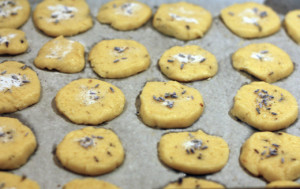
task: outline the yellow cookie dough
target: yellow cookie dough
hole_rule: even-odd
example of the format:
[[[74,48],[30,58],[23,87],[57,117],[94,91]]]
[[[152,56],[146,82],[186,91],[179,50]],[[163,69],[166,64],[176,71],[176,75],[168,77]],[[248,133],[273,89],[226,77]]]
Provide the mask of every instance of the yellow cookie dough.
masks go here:
[[[260,43],[256,44],[251,44],[241,48],[232,55],[232,62],[235,69],[244,71],[254,76],[259,79],[269,83],[271,83],[286,77],[290,75],[293,71],[294,67],[293,63],[288,54],[281,49],[274,45],[269,43]]]
[[[141,44],[135,41],[131,40],[116,39],[114,40],[104,40],[95,45],[92,49],[89,55],[89,60],[94,71],[100,76],[104,78],[122,78],[130,76],[136,74],[145,70],[149,67],[150,63],[150,57],[148,52],[146,48]]]
[[[238,91],[234,99],[234,104],[231,113],[234,116],[252,126],[260,130],[267,131],[272,131],[282,129],[287,127],[294,123],[297,118],[298,114],[298,105],[296,100],[291,93],[286,90],[276,86],[263,82],[253,82],[253,83],[245,85]]]
[[[229,155],[229,151],[228,144],[221,137],[213,136],[206,134],[203,131],[199,130],[195,132],[188,132],[168,133],[162,136],[158,145],[158,155],[160,160],[166,165],[176,170],[191,174],[207,174],[217,172],[221,170],[224,167],[228,160]]]
[[[275,11],[271,8],[265,5],[253,2],[248,2],[240,4],[235,4],[225,8],[221,12],[221,17],[225,24],[232,32],[241,37],[246,38],[258,38],[268,36],[273,34],[279,30],[281,25],[279,16],[277,15]]]
[[[29,179],[25,177],[27,176],[22,176],[22,177],[11,173],[5,172],[0,172],[0,188],[3,189],[40,189],[39,185],[34,181],[33,181]]]
[[[113,119],[122,113],[125,103],[125,98],[123,93],[120,89],[113,85],[109,83],[100,80],[84,78],[84,79],[75,80],[68,84],[59,91],[56,96],[55,100],[56,106],[59,112],[60,112],[70,120],[77,124],[87,124],[96,125]]]
[[[142,119],[145,124],[151,127],[166,128],[182,128],[190,126],[199,118],[203,111],[204,107],[204,103],[200,92],[193,88],[185,86],[175,81],[171,81],[167,82],[147,82],[140,96],[140,100],[141,104],[139,112]]]
[[[286,16],[284,21],[285,27],[288,33],[292,38],[293,40],[299,44],[300,44],[300,10],[298,9],[299,10],[295,10],[288,12],[288,14]]]
[[[25,64],[13,61],[7,61],[0,64],[0,114],[5,113],[9,113],[18,111],[23,109],[38,102],[40,98],[41,87],[39,79],[36,73],[32,69],[25,65]]]
[[[178,181],[170,183],[162,189],[194,189],[209,188],[211,189],[216,188],[223,189],[224,187],[223,185],[216,183],[212,181],[190,177],[185,177],[187,178],[180,178]]]
[[[70,73],[74,73],[79,72],[84,68],[85,64],[84,51],[84,47],[81,43],[67,39],[62,36],[60,36],[46,43],[40,50],[37,57],[35,58],[34,63],[38,68],[45,69],[53,70],[53,69],[57,70],[61,72]]]
[[[60,36],[61,35],[66,36],[70,36],[78,34],[86,31],[92,27],[93,23],[88,5],[84,0],[44,0],[36,6],[33,15],[33,20],[36,27],[42,31],[47,35],[54,37]]]
[[[4,170],[11,169],[15,169],[20,167],[25,164],[30,156],[35,150],[37,146],[36,140],[34,135],[30,129],[26,126],[21,123],[18,119],[6,117],[0,117],[0,152],[1,150],[0,157],[0,169]]]
[[[136,29],[140,27],[147,22],[150,18],[152,14],[151,8],[145,4],[134,0],[114,0],[105,4],[100,8],[98,13],[97,18],[99,22],[105,24],[109,24],[114,28],[118,30],[122,30],[124,31]]]
[[[118,189],[120,188],[116,186],[107,182],[100,180],[98,180],[90,178],[85,178],[87,179],[76,179],[69,182],[63,186],[63,189],[85,189],[83,188],[92,189]]]
[[[118,167],[123,163],[125,154],[121,143],[117,135],[112,131],[107,129],[90,127],[87,127],[82,129],[73,131],[66,135],[61,143],[57,147],[56,151],[56,155],[58,159],[65,168],[79,174],[88,175],[99,175],[107,173],[112,171]]]
[[[5,54],[15,55],[23,53],[28,49],[28,43],[24,32],[20,30],[6,28],[4,29],[0,29],[0,55]]]
[[[204,79],[212,77],[217,73],[218,68],[218,64],[216,59],[214,55],[198,46],[194,45],[188,45],[183,47],[177,46],[173,47],[165,52],[160,59],[158,63],[161,71],[169,78],[179,81],[186,82]]]
[[[256,132],[244,143],[241,151],[240,160],[241,165],[245,168],[252,174],[255,176],[261,176],[265,178],[268,182],[279,180],[292,180],[296,179],[300,177],[300,137],[281,132],[277,133],[267,132]]]
[[[296,182],[283,180],[278,180],[280,181],[274,181],[270,183],[265,187],[267,188],[300,188],[300,184]]]
[[[24,24],[28,19],[30,15],[30,5],[28,1],[29,0],[0,0],[0,28],[18,28]]]
[[[181,40],[190,40],[198,38],[203,37],[205,32],[208,30],[211,25],[212,21],[212,17],[210,13],[206,10],[200,6],[185,2],[176,2],[178,3],[161,4],[153,18],[153,26],[160,32],[166,35],[174,37]]]

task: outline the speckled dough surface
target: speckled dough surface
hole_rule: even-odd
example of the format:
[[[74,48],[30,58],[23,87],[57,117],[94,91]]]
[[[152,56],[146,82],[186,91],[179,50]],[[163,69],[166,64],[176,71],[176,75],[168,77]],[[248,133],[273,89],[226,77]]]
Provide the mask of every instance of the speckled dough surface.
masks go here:
[[[214,173],[220,171],[224,167],[228,160],[229,156],[229,149],[228,145],[225,140],[220,137],[214,136],[209,135],[200,130],[194,132],[186,132],[168,133],[162,136],[158,145],[158,155],[160,160],[167,166],[185,173],[194,174],[205,174]]]
[[[151,8],[147,5],[143,3],[133,0],[115,0],[107,3],[101,6],[98,13],[97,18],[99,22],[105,24],[109,24],[114,28],[118,30],[124,30],[124,31],[136,29],[140,27],[147,22],[150,18],[152,14],[152,12]]]
[[[6,54],[15,55],[23,53],[28,49],[28,43],[24,32],[20,30],[5,28],[1,29],[0,27],[0,55]]]
[[[280,180],[278,181],[274,181],[266,185],[266,188],[300,188],[300,184],[296,182],[284,180]]]
[[[187,177],[185,178],[181,178],[177,181],[169,184],[162,189],[194,189],[209,188],[211,189],[216,188],[223,189],[224,187],[224,186],[215,182],[203,179],[200,179],[191,177]]]
[[[159,7],[159,8],[155,14],[153,20],[153,25],[157,30],[166,35],[174,37],[181,40],[190,40],[198,38],[205,36],[204,35],[211,25],[212,21],[212,16],[210,12],[201,7],[197,5],[185,2],[176,2],[178,3],[162,4]]]
[[[93,23],[88,5],[84,0],[44,0],[36,6],[33,15],[33,20],[36,27],[42,31],[47,35],[55,37],[61,35],[66,36],[70,36],[78,34],[86,31],[92,27]]]
[[[0,113],[9,113],[24,109],[25,108],[38,102],[40,98],[41,88],[40,82],[38,77],[36,73],[32,69],[25,65],[25,64],[13,61],[7,61],[0,64]]]
[[[116,39],[114,40],[104,40],[95,45],[90,52],[89,56],[89,60],[94,71],[100,76],[104,78],[122,78],[130,76],[136,74],[145,70],[149,67],[150,63],[150,57],[148,52],[146,48],[141,44],[135,41],[131,40]]]
[[[36,140],[34,135],[28,127],[24,125],[18,120],[14,118],[4,117],[0,117],[0,152],[1,150],[0,157],[0,169],[4,170],[9,169],[14,169],[18,168],[27,162],[27,161],[30,156],[35,150],[37,146]]]
[[[221,17],[225,24],[232,32],[241,37],[246,38],[256,38],[268,36],[273,34],[280,29],[280,19],[276,12],[275,12],[269,7],[265,5],[253,2],[245,2],[247,3],[235,4],[225,8],[221,12]]]
[[[204,107],[204,103],[201,95],[199,91],[193,88],[185,86],[175,81],[170,81],[168,82],[147,82],[141,93],[140,98],[141,103],[139,112],[142,119],[145,124],[151,127],[166,128],[182,128],[190,126],[199,118],[203,111]]]
[[[169,78],[174,80],[186,82],[204,79],[212,77],[217,73],[218,68],[218,64],[216,59],[214,55],[207,51],[196,45],[188,45],[186,46],[177,46],[173,47],[165,52],[160,59],[158,63],[161,71]]]
[[[55,100],[56,106],[59,112],[60,112],[70,120],[77,124],[88,124],[95,125],[100,124],[106,121],[113,119],[122,113],[125,103],[125,98],[123,93],[120,89],[113,85],[103,81],[95,79],[89,79],[85,78],[83,79],[79,79],[71,82],[61,89],[57,94]]]
[[[39,184],[34,181],[25,177],[21,176],[6,172],[0,172],[0,184],[1,188],[6,189],[40,189]]]
[[[232,109],[231,114],[236,117],[250,125],[260,130],[271,131],[282,129],[287,127],[294,123],[298,116],[298,105],[296,100],[292,94],[286,90],[276,86],[263,82],[253,82],[250,84],[248,84],[241,87],[234,98],[234,104]]]
[[[62,141],[57,147],[56,151],[56,155],[59,160],[64,167],[76,173],[87,175],[99,175],[107,173],[112,171],[118,167],[122,164],[124,160],[125,154],[123,147],[117,135],[112,131],[108,129],[99,128],[91,127],[87,127],[82,129],[73,131],[67,134]]]
[[[28,19],[30,15],[30,5],[28,1],[29,0],[0,0],[0,28],[18,28],[24,24]]]
[[[63,186],[63,189],[85,189],[83,188],[92,189],[118,189],[120,188],[110,183],[104,181],[91,178],[87,178],[85,179],[76,179],[69,182]]]
[[[298,9],[299,10],[295,10],[288,12],[288,14],[286,16],[284,21],[285,27],[288,33],[296,43],[300,44],[300,10]]]
[[[286,77],[290,75],[293,72],[294,68],[293,62],[287,53],[278,47],[272,44],[268,43],[260,43],[256,44],[251,44],[241,48],[232,55],[232,62],[235,69],[244,71],[266,82],[271,83]]]
[[[258,132],[254,134],[244,143],[241,151],[240,160],[241,165],[247,169],[251,173],[255,176],[261,176],[268,181],[285,180],[292,180],[296,179],[300,177],[300,137],[281,132],[277,133],[267,132]]]
[[[84,47],[81,43],[67,39],[62,36],[60,36],[46,43],[40,50],[37,56],[34,61],[35,66],[42,69],[56,70],[61,72],[70,73],[74,73],[82,71],[85,65],[84,51]]]

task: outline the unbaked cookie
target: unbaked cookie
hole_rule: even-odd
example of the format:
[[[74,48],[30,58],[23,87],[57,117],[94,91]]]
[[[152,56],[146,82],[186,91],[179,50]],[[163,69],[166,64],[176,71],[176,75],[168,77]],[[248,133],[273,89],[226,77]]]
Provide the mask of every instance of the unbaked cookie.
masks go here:
[[[40,189],[39,185],[34,181],[29,179],[25,176],[21,176],[23,177],[10,173],[6,172],[0,172],[0,188],[3,189]]]
[[[30,5],[28,1],[29,0],[1,0],[0,3],[0,28],[18,28],[24,24],[28,19],[30,15]]]
[[[218,68],[218,64],[216,59],[214,55],[198,46],[194,45],[182,46],[184,47],[177,46],[173,47],[165,52],[160,59],[158,63],[162,72],[169,78],[179,81],[186,82],[204,79],[212,77],[217,73]]]
[[[57,147],[56,151],[56,155],[58,159],[65,168],[72,171],[80,174],[89,175],[99,175],[107,173],[112,171],[118,167],[123,163],[125,154],[124,150],[120,141],[117,135],[112,131],[107,129],[101,128],[87,127],[82,129],[73,131],[66,135],[61,143]]]
[[[96,125],[113,119],[122,113],[125,103],[125,98],[123,93],[120,89],[113,85],[109,83],[100,80],[94,79],[88,79],[87,78],[73,81],[61,89],[57,94],[55,100],[56,106],[59,112],[60,112],[70,120],[77,124],[87,124]]]
[[[37,28],[44,32],[46,34],[54,37],[62,35],[65,36],[70,36],[78,34],[86,31],[92,27],[93,23],[88,5],[84,0],[44,0],[36,6],[33,16],[33,20]]]
[[[39,79],[36,73],[32,69],[25,65],[25,64],[13,61],[7,61],[0,64],[0,113],[9,113],[24,109],[25,108],[38,102],[40,98],[41,87]]]
[[[20,30],[5,28],[1,29],[0,30],[0,55],[5,54],[15,55],[23,53],[28,49],[28,43],[24,32]],[[1,1],[0,3],[1,5]]]
[[[279,30],[281,25],[279,16],[276,13],[276,12],[269,7],[265,5],[253,2],[248,2],[240,4],[235,4],[225,8],[221,12],[221,17],[225,24],[232,32],[241,37],[246,38],[256,38],[268,36],[273,34]]]
[[[118,189],[120,188],[114,185],[104,181],[91,178],[87,178],[85,179],[76,179],[69,182],[63,186],[63,189],[81,189],[85,188],[90,189]]]
[[[190,40],[198,38],[205,36],[204,35],[211,25],[212,19],[211,13],[206,10],[200,6],[185,2],[176,2],[178,3],[161,4],[153,18],[153,25],[157,30],[166,35],[174,37],[181,40]]]
[[[300,184],[296,182],[284,180],[280,180],[278,181],[274,181],[266,185],[266,188],[300,188]]]
[[[167,82],[147,82],[140,96],[140,100],[141,104],[139,112],[142,119],[145,124],[151,127],[166,128],[182,128],[190,126],[199,118],[203,111],[204,107],[204,103],[200,92],[193,88],[185,86],[175,81],[171,81]]]
[[[274,45],[269,43],[260,43],[258,44],[250,44],[245,47],[241,48],[233,54],[232,59],[232,64],[235,69],[244,71],[254,76],[259,79],[269,83],[277,81],[290,75],[293,71],[294,67],[293,63],[288,54],[281,49]]]
[[[239,89],[234,99],[234,104],[231,113],[234,116],[252,126],[260,130],[271,131],[282,129],[287,127],[294,123],[297,118],[298,114],[298,105],[296,100],[291,93],[286,90],[276,86],[263,82],[253,82],[253,83],[245,85]]]
[[[288,13],[285,18],[284,22],[286,29],[288,33],[296,43],[300,44],[300,10],[294,10],[289,12]]]
[[[35,150],[37,146],[36,140],[34,135],[30,129],[26,126],[22,124],[19,120],[12,118],[4,117],[0,117],[0,152],[1,150],[0,157],[0,169],[4,170],[9,169],[15,169],[20,167],[25,164],[30,156]]]
[[[300,177],[300,137],[281,132],[277,133],[267,132],[256,132],[244,143],[241,151],[240,160],[241,165],[247,169],[251,173],[256,176],[260,176],[264,177],[267,181],[286,180],[292,180],[296,179]]]
[[[105,24],[109,24],[114,28],[118,30],[122,30],[124,31],[136,29],[140,27],[147,22],[150,18],[152,14],[151,8],[145,4],[134,0],[114,0],[105,4],[100,8],[98,13],[97,18],[99,22]]]
[[[223,189],[224,187],[224,186],[215,182],[203,179],[195,178],[191,177],[188,177],[184,178],[180,178],[178,181],[170,183],[162,189],[195,189],[208,188],[213,189],[211,188],[216,188]]]
[[[162,136],[158,145],[158,155],[161,161],[166,165],[176,170],[191,174],[206,174],[213,173],[219,171],[224,167],[228,160],[229,154],[229,149],[228,145],[225,140],[220,137],[208,135],[203,132],[203,131],[199,130],[195,132],[188,132],[168,133]]]
[[[74,73],[79,72],[84,68],[85,64],[84,51],[84,47],[81,43],[67,39],[62,36],[60,36],[46,43],[40,50],[37,57],[35,58],[34,63],[38,68],[45,69],[53,70],[53,69],[57,70],[61,72],[70,73]]]
[[[114,40],[104,40],[95,45],[92,49],[89,55],[89,60],[94,71],[100,76],[104,78],[122,78],[130,76],[136,74],[145,70],[149,67],[150,63],[150,57],[148,52],[146,48],[141,44],[135,41],[131,40],[116,39]]]

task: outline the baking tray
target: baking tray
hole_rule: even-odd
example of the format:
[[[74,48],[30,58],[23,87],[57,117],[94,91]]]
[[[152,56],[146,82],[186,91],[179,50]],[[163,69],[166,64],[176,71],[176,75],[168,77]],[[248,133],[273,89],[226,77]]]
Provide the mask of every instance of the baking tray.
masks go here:
[[[113,39],[118,38],[135,40],[145,45],[151,55],[151,65],[148,70],[133,76],[123,79],[107,79],[99,78],[92,70],[87,61],[84,71],[74,74],[66,74],[53,71],[40,70],[33,65],[33,61],[41,47],[52,38],[46,36],[35,28],[31,19],[20,29],[26,32],[30,47],[26,53],[16,56],[1,56],[0,61],[9,60],[22,61],[33,68],[38,74],[41,81],[42,91],[40,102],[26,109],[15,113],[0,115],[18,118],[24,123],[32,128],[37,138],[38,147],[27,163],[17,170],[9,171],[16,174],[24,175],[38,182],[42,188],[47,189],[61,188],[65,183],[77,178],[84,178],[84,176],[73,173],[61,167],[55,160],[53,153],[54,148],[68,132],[85,127],[84,125],[77,125],[70,122],[57,112],[54,103],[55,94],[64,86],[75,79],[84,78],[97,78],[112,83],[121,89],[126,97],[126,105],[123,113],[115,119],[97,127],[113,129],[120,138],[126,151],[126,155],[123,165],[112,172],[95,178],[110,182],[124,189],[141,188],[161,188],[170,182],[187,175],[183,173],[175,171],[163,165],[159,160],[157,154],[157,144],[163,134],[172,131],[194,131],[200,129],[211,135],[221,136],[229,144],[230,150],[229,161],[221,171],[213,174],[197,176],[221,183],[230,188],[239,187],[263,187],[267,184],[263,179],[252,176],[245,171],[239,163],[240,148],[245,140],[253,133],[258,131],[251,127],[230,117],[229,111],[233,104],[233,99],[238,89],[244,84],[256,80],[250,76],[233,69],[231,62],[231,55],[239,48],[252,43],[265,42],[270,42],[285,50],[295,63],[295,70],[289,77],[273,84],[291,92],[299,102],[300,96],[300,89],[299,85],[300,77],[299,63],[300,57],[300,48],[287,34],[283,27],[274,35],[260,39],[246,40],[238,37],[229,31],[222,22],[219,16],[221,9],[236,2],[246,2],[242,0],[220,0],[216,1],[194,0],[187,0],[205,8],[211,12],[214,18],[210,29],[203,38],[186,42],[162,35],[153,28],[150,21],[142,27],[136,30],[123,32],[114,30],[110,26],[101,24],[95,19],[100,6],[108,1],[87,0],[90,6],[91,13],[94,18],[94,27],[87,32],[68,38],[80,42],[85,46],[86,58],[88,53],[95,44],[104,39]],[[158,69],[157,62],[164,51],[175,45],[187,45],[190,44],[198,45],[214,54],[218,60],[219,70],[216,76],[211,79],[186,83],[185,85],[198,89],[204,97],[205,109],[200,119],[191,126],[185,129],[175,129],[167,130],[155,129],[145,126],[137,116],[136,100],[145,83],[149,81],[169,81]],[[256,0],[256,2],[267,4],[279,13],[282,20],[288,10],[299,7],[299,1],[288,0],[284,1],[275,0],[269,1]],[[300,137],[300,124],[297,120],[293,125],[283,131]],[[157,0],[150,1],[142,0],[155,11],[161,3],[177,2],[174,0],[161,1]],[[41,1],[31,0],[32,10]]]

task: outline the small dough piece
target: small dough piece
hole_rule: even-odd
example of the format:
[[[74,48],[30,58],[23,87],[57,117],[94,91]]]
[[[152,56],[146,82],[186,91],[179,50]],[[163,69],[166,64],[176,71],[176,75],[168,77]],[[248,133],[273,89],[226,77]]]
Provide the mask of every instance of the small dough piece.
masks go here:
[[[85,188],[90,189],[120,189],[120,188],[114,185],[104,181],[91,178],[87,178],[85,179],[75,179],[69,182],[63,186],[63,189],[81,189]]]
[[[244,143],[241,150],[240,161],[241,165],[245,168],[251,173],[255,176],[261,176],[265,178],[268,182],[279,180],[294,180],[300,177],[300,137],[291,135],[283,132],[276,133],[268,132],[256,132]]]
[[[300,10],[298,9],[299,10],[295,10],[288,12],[285,18],[284,23],[286,29],[288,34],[289,34],[296,43],[300,44]]]
[[[243,38],[258,38],[268,36],[273,34],[279,30],[281,25],[280,19],[276,12],[271,8],[265,5],[253,2],[247,2],[240,4],[235,4],[225,8],[221,12],[221,17],[227,27],[234,33],[239,36]]]
[[[178,181],[170,183],[162,189],[195,189],[208,188],[212,189],[214,188],[218,189],[217,188],[221,189],[225,188],[224,186],[215,182],[203,179],[201,179],[191,177],[187,177],[183,178],[180,178]]]
[[[56,155],[58,159],[65,168],[79,174],[96,176],[94,175],[101,175],[112,171],[118,167],[123,163],[125,154],[123,147],[117,135],[111,130],[102,128],[87,127],[82,129],[73,131],[66,135],[61,143],[57,147],[56,151]]]
[[[14,28],[14,29],[18,28],[24,24],[28,19],[30,15],[30,5],[28,1],[29,0],[0,0],[0,28]]]
[[[20,167],[27,162],[28,159],[35,150],[37,146],[36,139],[33,133],[28,127],[24,125],[17,119],[5,117],[0,117],[0,152],[1,150],[0,157],[0,169],[4,170],[9,169],[15,169]]]
[[[40,189],[40,186],[34,181],[27,178],[25,177],[27,176],[22,176],[22,177],[11,173],[5,172],[0,172],[0,188],[3,189]]]
[[[218,68],[218,64],[216,59],[214,55],[198,46],[194,45],[188,45],[183,47],[177,46],[173,47],[165,52],[160,59],[158,63],[162,72],[169,78],[175,80],[179,81],[186,82],[204,79],[212,77],[217,73]]]
[[[94,71],[100,76],[104,78],[122,78],[130,76],[136,74],[145,70],[149,67],[150,63],[150,57],[148,52],[146,48],[141,44],[135,41],[131,40],[116,39],[114,40],[104,40],[95,45],[92,49],[89,55],[89,60]]]
[[[268,184],[267,184],[266,188],[300,188],[300,184],[296,182],[284,180],[280,180],[278,181],[274,181]]]
[[[244,71],[254,76],[259,79],[269,83],[271,83],[286,77],[290,75],[293,71],[294,67],[293,63],[289,56],[286,52],[274,45],[269,43],[260,43],[258,44],[251,44],[240,49],[233,54],[232,59],[233,66],[235,69]]]
[[[125,103],[125,97],[123,93],[120,89],[113,85],[109,83],[100,80],[94,79],[90,79],[86,78],[73,81],[68,84],[59,91],[56,96],[55,100],[56,106],[59,112],[60,112],[70,120],[77,124],[87,124],[96,125],[113,119],[122,113]]]
[[[136,29],[140,27],[144,24],[151,18],[152,12],[151,8],[147,5],[143,3],[133,0],[114,0],[105,4],[100,8],[98,13],[97,18],[99,22],[105,24],[109,24],[114,28],[118,30],[121,30],[126,31]]]
[[[51,40],[44,45],[40,50],[37,57],[35,58],[34,63],[38,68],[45,69],[53,70],[53,69],[66,73],[74,73],[79,72],[84,68],[85,64],[84,51],[84,47],[81,43],[67,39],[62,36],[60,36],[56,38]]]
[[[158,145],[158,155],[160,160],[166,165],[174,169],[190,174],[205,174],[214,173],[220,171],[226,164],[228,160],[229,154],[229,149],[228,145],[225,140],[220,137],[214,136],[209,135],[200,130],[194,132],[186,132],[168,133],[162,136],[160,141]]]
[[[140,98],[141,105],[140,108],[140,115],[142,119],[145,124],[151,127],[166,128],[182,128],[190,126],[199,118],[203,111],[204,107],[204,103],[200,92],[193,88],[185,86],[175,81],[170,81],[168,82],[147,82],[141,93]]]
[[[20,30],[5,28],[4,29],[0,29],[0,55],[6,54],[15,55],[23,53],[28,49],[28,43],[24,32]]]
[[[93,22],[90,13],[89,7],[85,0],[44,0],[36,6],[33,16],[33,20],[36,27],[42,31],[47,35],[54,37],[60,36],[61,35],[66,36],[70,36],[78,34],[84,32],[88,30],[93,26]]]
[[[0,64],[0,114],[5,113],[11,113],[16,111],[21,110],[38,102],[40,98],[41,88],[40,82],[38,77],[36,73],[32,69],[25,65],[25,64],[13,61],[7,61]]]
[[[166,35],[174,37],[181,40],[192,40],[198,38],[203,37],[211,25],[212,21],[212,16],[210,12],[200,6],[185,2],[176,2],[178,3],[161,4],[153,18],[153,26],[160,32]]]
[[[239,119],[256,128],[263,131],[273,131],[281,129],[286,128],[296,121],[298,114],[298,105],[296,100],[291,93],[286,90],[276,86],[263,82],[253,82],[250,84],[244,85],[237,93],[234,99],[234,104],[232,109],[231,114]]]

